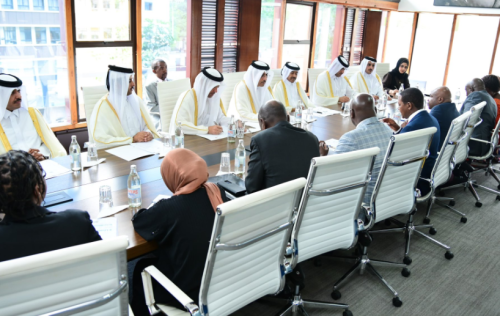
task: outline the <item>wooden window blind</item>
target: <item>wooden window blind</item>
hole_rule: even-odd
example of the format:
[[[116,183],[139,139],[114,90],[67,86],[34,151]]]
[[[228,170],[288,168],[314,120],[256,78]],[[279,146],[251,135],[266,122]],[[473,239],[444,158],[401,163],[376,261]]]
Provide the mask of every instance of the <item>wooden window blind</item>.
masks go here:
[[[225,0],[224,17],[224,37],[223,41],[222,72],[227,73],[236,71],[237,61],[237,52],[238,30],[239,8],[239,0]]]
[[[351,65],[359,65],[361,62],[363,47],[363,42],[365,27],[366,17],[367,11],[363,10],[359,10],[358,17],[354,29],[354,39],[351,51],[352,56]]]
[[[217,8],[217,0],[202,0],[202,20],[201,43],[201,67],[200,71],[205,67],[215,67],[215,59],[216,37],[216,30]]]
[[[342,51],[342,54],[344,58],[349,61],[350,60],[351,50],[352,36],[353,38],[354,21],[355,17],[356,9],[352,8],[347,8],[347,11],[345,20],[344,39]]]

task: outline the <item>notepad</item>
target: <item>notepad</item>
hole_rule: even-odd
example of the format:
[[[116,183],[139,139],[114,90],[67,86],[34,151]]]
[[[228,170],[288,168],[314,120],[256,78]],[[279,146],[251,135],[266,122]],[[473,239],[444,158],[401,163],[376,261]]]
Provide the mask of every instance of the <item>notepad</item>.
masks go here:
[[[148,142],[131,143],[130,145],[134,147],[154,154],[158,154],[163,152],[164,150],[165,152],[164,147],[162,142],[161,141],[157,139],[153,139],[152,141]]]
[[[94,219],[92,224],[103,240],[109,239],[117,236],[117,219],[114,217],[108,217],[110,218],[106,218]]]
[[[110,216],[120,212],[126,209],[130,206],[126,205],[120,205],[118,206],[114,206],[110,208],[99,212],[99,214],[97,218],[102,218]]]
[[[325,142],[328,146],[330,149],[334,149],[338,146],[339,140],[332,138],[333,139],[329,139],[325,141]]]
[[[69,169],[52,160],[42,160],[44,161],[40,161],[40,164],[45,172],[46,172],[46,176],[45,179],[48,179],[60,176],[66,174],[73,172]]]
[[[111,154],[127,161],[131,161],[136,159],[155,154],[148,151],[144,150],[140,148],[129,145],[125,145],[127,146],[124,146],[113,148],[105,151]]]

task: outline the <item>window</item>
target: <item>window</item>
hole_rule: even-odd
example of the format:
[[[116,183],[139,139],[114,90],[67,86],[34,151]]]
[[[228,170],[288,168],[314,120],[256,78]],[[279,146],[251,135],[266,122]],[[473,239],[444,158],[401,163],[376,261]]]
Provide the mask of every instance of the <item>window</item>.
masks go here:
[[[13,0],[1,0],[1,9],[13,9]]]
[[[238,39],[238,31],[239,9],[239,0],[225,0],[224,15],[224,33],[223,54],[222,69],[224,73],[232,72],[236,72],[237,61]]]
[[[380,61],[384,60],[383,59],[383,52],[386,29],[388,17],[388,12],[383,10],[382,14],[382,18],[379,37],[379,42],[377,54],[376,59]]]
[[[154,11],[144,11],[142,15],[142,81],[144,86],[157,78],[152,71],[151,65],[154,60],[158,58],[163,60],[167,63],[168,71],[167,78],[175,80],[187,77],[186,72],[187,23],[187,0],[163,0],[155,3],[157,6]]]
[[[314,59],[314,68],[327,68],[331,63],[339,54],[339,47],[341,40],[341,36],[342,32],[341,27],[341,19],[338,19],[338,14],[343,14],[344,8],[340,6],[322,3],[319,3],[318,19],[317,24],[316,43]]]
[[[27,102],[29,106],[38,108],[50,127],[71,125],[71,113],[68,80],[69,80],[67,51],[66,46],[61,44],[60,34],[65,34],[66,21],[63,6],[61,12],[46,12],[29,13],[41,18],[31,19],[24,17],[22,21],[16,22],[22,25],[17,28],[9,26],[0,27],[0,72],[9,73],[17,76],[22,80],[27,92]],[[5,18],[5,21],[20,20],[19,12],[11,11],[4,11],[0,10],[0,20]],[[57,32],[57,39],[52,45],[53,35],[55,28]],[[40,25],[41,23],[46,24],[50,23],[49,27]],[[61,6],[66,2],[61,1]],[[16,39],[16,30],[18,34]]]
[[[278,63],[278,57],[280,42],[280,37],[281,13],[283,2],[282,0],[262,0],[260,29],[259,46],[259,60],[263,61],[269,64],[271,68],[275,69],[281,67]]]
[[[110,0],[103,0],[103,9],[110,9],[111,5],[110,7]]]
[[[17,3],[17,9],[20,10],[28,10],[30,9],[29,4],[29,0],[18,0]]]
[[[31,27],[19,27],[20,37],[20,43],[23,44],[31,44],[32,42],[32,40]]]
[[[391,69],[396,66],[398,59],[404,57],[409,58],[410,44],[413,26],[414,13],[408,13],[392,11],[390,14],[388,27],[385,51],[385,59],[381,62],[390,63]]]
[[[33,0],[33,9],[36,10],[43,10],[45,9],[44,4],[44,0]]]
[[[153,3],[149,2],[145,2],[145,10],[148,11],[152,11]]]
[[[58,27],[51,27],[49,28],[50,34],[51,44],[59,44],[61,43],[60,36],[60,28]]]
[[[49,11],[59,11],[59,5],[58,0],[48,0],[48,7]]]
[[[412,86],[418,84],[421,89],[427,93],[429,93],[434,89],[443,85],[444,77],[446,66],[454,15],[420,13],[419,15],[417,27],[409,79]]]
[[[45,27],[35,27],[36,44],[47,44],[47,31]]]
[[[97,11],[99,2],[98,0],[91,0],[91,5],[92,11]]]
[[[354,24],[355,19],[356,9],[352,8],[348,8],[346,11],[346,16],[345,27],[343,43],[342,54],[344,58],[348,61],[350,61],[351,57],[351,46],[353,38]]]
[[[352,56],[351,57],[350,64],[355,65],[360,65],[362,57],[363,47],[363,41],[366,22],[367,11],[358,9],[356,23],[354,26],[353,35],[353,41],[351,51]]]
[[[201,47],[201,68],[210,67],[215,67],[215,59],[216,37],[217,4],[217,0],[202,0],[202,14]]]
[[[0,28],[3,34],[0,34],[1,35],[1,43],[2,45],[17,44],[16,29],[15,27],[2,27],[4,28]]]
[[[454,92],[458,89],[464,89],[466,83],[475,78],[481,78],[489,73],[489,72],[496,34],[498,29],[499,21],[499,17],[477,16],[470,16],[463,15],[457,16],[452,51],[449,66],[446,85]],[[461,96],[466,96],[463,92]]]

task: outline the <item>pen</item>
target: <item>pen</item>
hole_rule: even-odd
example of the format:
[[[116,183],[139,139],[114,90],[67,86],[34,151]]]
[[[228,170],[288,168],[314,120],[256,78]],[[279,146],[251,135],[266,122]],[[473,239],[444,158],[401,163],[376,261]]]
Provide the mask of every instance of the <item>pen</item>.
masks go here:
[[[214,122],[214,123],[216,126],[220,126],[220,124],[215,121]]]

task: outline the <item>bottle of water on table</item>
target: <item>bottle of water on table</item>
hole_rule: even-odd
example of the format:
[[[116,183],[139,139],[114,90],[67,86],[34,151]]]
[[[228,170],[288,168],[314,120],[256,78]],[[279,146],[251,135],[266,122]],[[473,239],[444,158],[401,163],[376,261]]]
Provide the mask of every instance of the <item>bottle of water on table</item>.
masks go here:
[[[75,135],[74,136],[73,134],[71,143],[69,148],[69,152],[72,158],[71,167],[72,170],[75,171],[81,170],[81,150]]]
[[[132,208],[137,208],[141,207],[142,203],[141,186],[141,181],[136,169],[136,165],[131,165],[131,171],[128,178],[128,197],[129,207]]]
[[[232,115],[228,127],[228,133],[227,142],[230,143],[234,143],[236,139],[236,123],[234,117],[234,115]]]
[[[237,174],[241,174],[245,173],[246,163],[246,156],[245,147],[243,141],[244,140],[239,140],[239,143],[236,150],[235,157],[235,173]]]
[[[175,130],[175,143],[174,148],[184,148],[184,134],[182,128],[182,124],[180,120],[178,123],[177,121],[177,126]]]

